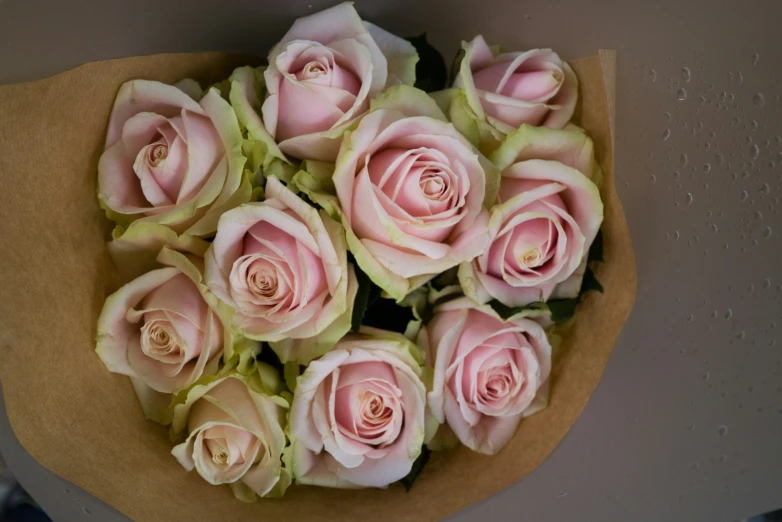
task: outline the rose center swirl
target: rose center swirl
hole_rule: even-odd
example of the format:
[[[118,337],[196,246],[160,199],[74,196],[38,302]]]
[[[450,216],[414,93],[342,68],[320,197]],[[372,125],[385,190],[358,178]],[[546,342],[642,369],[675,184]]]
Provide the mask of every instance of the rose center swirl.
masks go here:
[[[272,299],[277,295],[279,288],[277,273],[272,269],[255,262],[248,272],[248,286],[255,295],[267,299]]]
[[[393,408],[386,404],[384,397],[373,392],[369,391],[365,391],[360,394],[360,412],[362,424],[368,427],[376,428],[381,427],[389,423],[393,415]]]
[[[422,173],[419,179],[419,186],[425,198],[438,201],[445,197],[449,188],[449,181],[446,175],[439,169],[428,169]]]
[[[148,154],[147,161],[151,167],[156,167],[166,160],[168,153],[168,147],[166,144],[158,143],[148,148]]]
[[[210,439],[206,441],[207,448],[211,456],[213,463],[221,467],[229,467],[234,463],[230,449],[226,440],[224,439]]]
[[[169,331],[170,325],[166,324],[161,321],[156,320],[145,323],[141,330],[141,343],[142,351],[148,356],[162,362],[171,363],[175,363],[179,361],[183,355],[183,352],[177,341],[176,336]]]
[[[324,63],[320,61],[312,61],[307,63],[297,76],[299,80],[311,80],[328,75],[330,69],[327,63]]]

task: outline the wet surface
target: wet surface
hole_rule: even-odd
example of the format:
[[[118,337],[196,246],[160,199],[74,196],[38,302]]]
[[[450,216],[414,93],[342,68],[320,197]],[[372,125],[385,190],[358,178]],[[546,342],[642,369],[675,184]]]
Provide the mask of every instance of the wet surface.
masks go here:
[[[773,2],[736,3],[716,9],[711,1],[592,2],[437,1],[358,2],[356,6],[365,17],[403,35],[423,32],[450,58],[460,42],[481,31],[489,41],[509,48],[552,47],[570,59],[592,54],[599,48],[618,49],[616,181],[633,239],[638,271],[638,295],[635,307],[599,385],[578,422],[550,458],[529,477],[509,489],[452,517],[454,521],[498,518],[543,521],[733,521],[782,506],[782,451],[782,267],[781,263],[782,127],[780,109],[782,49],[778,34],[779,7]],[[138,1],[131,6],[83,0],[68,3],[8,0],[0,4],[0,83],[37,79],[92,60],[160,52],[214,50],[262,53],[283,33],[293,17],[325,7],[330,2],[290,1],[265,10],[261,1],[207,1],[199,3]],[[0,448],[20,480],[56,521],[84,520],[88,512],[102,520],[124,520],[103,504],[44,471],[17,445],[4,418],[0,424]]]

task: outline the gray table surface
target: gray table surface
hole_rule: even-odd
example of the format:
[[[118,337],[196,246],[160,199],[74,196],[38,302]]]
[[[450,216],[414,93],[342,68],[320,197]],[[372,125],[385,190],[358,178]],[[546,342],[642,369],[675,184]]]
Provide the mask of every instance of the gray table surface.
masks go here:
[[[617,187],[627,215],[636,254],[639,284],[637,302],[599,385],[580,419],[549,459],[529,477],[501,493],[455,515],[451,520],[521,519],[535,521],[730,521],[782,507],[782,281],[779,203],[782,168],[782,124],[780,119],[782,66],[779,2],[683,0],[585,2],[486,0],[475,2],[425,0],[379,1],[358,0],[357,7],[365,17],[403,35],[424,31],[450,57],[462,39],[481,32],[490,40],[515,48],[552,46],[570,59],[594,53],[599,47],[619,50],[616,155]],[[0,2],[0,84],[36,79],[94,60],[162,52],[216,50],[263,54],[296,16],[326,7],[330,1],[201,0],[197,1],[7,0]],[[0,451],[19,479],[56,522],[83,520],[86,515],[109,521],[127,520],[102,502],[46,471],[24,452],[12,434],[4,410],[0,418]]]

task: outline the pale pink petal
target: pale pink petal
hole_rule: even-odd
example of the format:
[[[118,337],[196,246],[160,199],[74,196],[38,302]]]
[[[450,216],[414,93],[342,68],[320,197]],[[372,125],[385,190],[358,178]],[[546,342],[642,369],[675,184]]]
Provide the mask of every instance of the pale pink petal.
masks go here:
[[[128,311],[134,308],[153,290],[180,273],[179,269],[167,267],[149,272],[143,275],[122,287],[107,299],[98,319],[96,340],[97,344],[96,352],[110,371],[134,376],[135,374],[127,362],[127,346],[133,336],[137,336],[141,326],[140,322],[131,323],[126,320]]]
[[[193,323],[199,325],[205,323],[208,308],[195,284],[190,278],[181,272],[145,295],[138,308],[143,311],[154,310],[170,311],[184,316]]]
[[[183,111],[182,117],[184,136],[180,135],[187,144],[188,169],[178,195],[178,202],[187,201],[193,198],[205,184],[208,178],[216,168],[225,153],[223,144],[212,122],[208,117]]]
[[[167,126],[167,118],[155,113],[142,112],[135,115],[126,121],[122,129],[122,133],[121,138],[127,150],[138,152],[145,146],[157,140],[161,127]]]
[[[109,208],[121,213],[130,214],[142,211],[150,206],[144,195],[139,180],[133,169],[135,155],[129,155],[123,142],[117,142],[109,148],[101,155],[98,166],[98,175],[99,195]]]
[[[534,101],[542,100],[546,101],[553,97],[558,91],[563,81],[563,73],[559,70],[544,70],[546,71],[522,72],[516,72],[510,76],[501,93],[506,96],[519,99]]]
[[[495,63],[485,68],[478,70],[473,70],[473,81],[477,89],[492,92],[498,92],[500,84],[505,76],[509,66],[508,62],[501,62],[499,63]]]
[[[176,87],[153,81],[141,80],[132,80],[121,86],[114,104],[110,118],[106,141],[107,148],[114,144],[120,137],[125,123],[132,117],[141,112],[154,113],[169,118],[178,114],[184,109],[203,115],[202,108],[189,96]]]

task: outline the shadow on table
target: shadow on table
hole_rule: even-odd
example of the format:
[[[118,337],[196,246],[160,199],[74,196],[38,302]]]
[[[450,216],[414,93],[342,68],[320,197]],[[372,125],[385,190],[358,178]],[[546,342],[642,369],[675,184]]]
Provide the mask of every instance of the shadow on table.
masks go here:
[[[782,522],[782,509],[771,512],[755,516],[739,521],[740,522]]]
[[[0,455],[0,522],[51,522],[50,518],[42,511],[38,505],[17,482]]]

